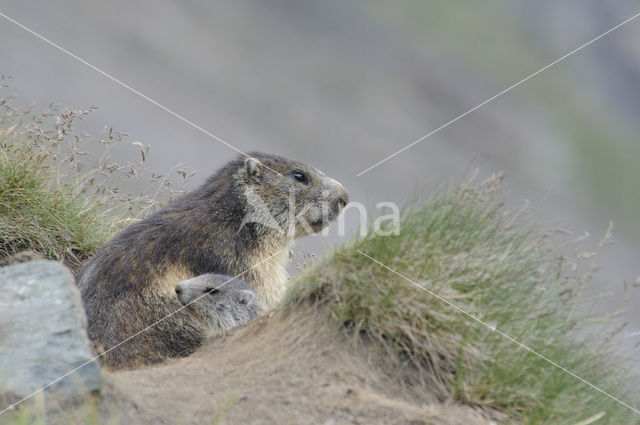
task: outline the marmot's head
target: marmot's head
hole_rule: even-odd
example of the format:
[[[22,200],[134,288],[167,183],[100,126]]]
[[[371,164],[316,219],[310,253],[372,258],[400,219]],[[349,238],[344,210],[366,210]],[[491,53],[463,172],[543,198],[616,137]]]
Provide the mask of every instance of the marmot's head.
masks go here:
[[[318,170],[306,164],[279,156],[251,151],[238,168],[237,176],[241,181],[248,207],[247,214],[242,223],[257,223],[283,232],[293,238],[320,231],[335,219],[349,201],[349,195],[341,184]]]
[[[178,283],[175,288],[178,301],[184,306],[199,315],[211,328],[212,332],[218,333],[246,323],[258,315],[263,309],[261,301],[255,290],[245,281],[241,279],[219,274],[205,274]]]

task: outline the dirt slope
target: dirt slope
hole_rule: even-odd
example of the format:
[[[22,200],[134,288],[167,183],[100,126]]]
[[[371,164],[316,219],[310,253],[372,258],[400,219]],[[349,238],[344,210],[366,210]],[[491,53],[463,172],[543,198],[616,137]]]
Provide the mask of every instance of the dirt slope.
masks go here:
[[[397,378],[389,377],[382,373],[382,358],[375,348],[367,350],[358,349],[343,337],[332,334],[313,320],[300,315],[284,319],[272,314],[210,343],[188,358],[173,360],[160,365],[129,371],[105,372],[110,387],[103,407],[105,423],[176,424],[379,424],[489,424],[494,423],[472,408],[438,401],[436,395],[417,391]]]

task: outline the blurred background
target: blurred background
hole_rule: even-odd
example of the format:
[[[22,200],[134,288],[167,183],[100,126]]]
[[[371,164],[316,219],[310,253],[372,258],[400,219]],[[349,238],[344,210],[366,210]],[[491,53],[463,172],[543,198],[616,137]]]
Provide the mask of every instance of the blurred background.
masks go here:
[[[595,249],[610,220],[614,221],[616,245],[608,246],[596,262],[603,267],[592,292],[599,301],[594,311],[611,312],[623,305],[628,309],[622,320],[630,322],[621,335],[625,350],[640,344],[640,290],[627,292],[640,274],[640,20],[636,19],[420,143],[357,178],[358,173],[639,12],[640,0],[442,1],[334,1],[236,0],[228,3],[197,0],[166,2],[132,0],[103,2],[30,0],[21,2],[0,0],[0,11],[245,152],[255,150],[281,154],[310,163],[345,184],[353,199],[371,206],[370,217],[375,215],[377,201],[403,202],[427,183],[460,181],[470,169],[478,168],[482,178],[504,170],[512,207],[529,201],[535,213],[549,225],[590,237],[578,245],[568,246],[569,254]],[[107,125],[128,133],[129,139],[152,145],[146,166],[163,173],[178,162],[199,173],[188,183],[192,188],[238,153],[4,19],[0,18],[0,74],[12,75],[10,91],[18,95],[17,103],[43,109],[52,102],[71,107],[100,107],[83,125],[84,132],[99,135]],[[298,253],[321,253],[342,240],[333,228],[330,237],[308,237],[297,245]],[[347,218],[351,234],[359,227],[355,212]],[[628,350],[632,363],[640,365],[640,350]]]

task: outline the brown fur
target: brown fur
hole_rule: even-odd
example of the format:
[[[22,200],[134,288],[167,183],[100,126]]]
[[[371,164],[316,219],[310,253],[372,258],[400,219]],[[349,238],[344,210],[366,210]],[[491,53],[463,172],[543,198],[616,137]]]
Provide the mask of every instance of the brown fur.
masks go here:
[[[276,305],[285,290],[287,276],[285,265],[288,253],[296,237],[323,229],[336,216],[348,201],[348,195],[339,183],[307,165],[278,156],[260,153],[250,153],[251,158],[239,157],[226,165],[196,190],[176,200],[163,209],[126,229],[102,247],[82,271],[78,282],[87,314],[89,337],[107,350],[104,359],[111,367],[128,367],[189,353],[202,343],[201,320],[186,308],[174,313],[180,306],[174,292],[175,285],[180,281],[207,273],[216,273],[234,276],[240,274],[257,292],[267,306]],[[306,182],[296,181],[295,174],[298,170],[305,174]],[[307,226],[294,218],[298,214],[311,224]],[[119,345],[122,341],[147,328],[144,332]]]

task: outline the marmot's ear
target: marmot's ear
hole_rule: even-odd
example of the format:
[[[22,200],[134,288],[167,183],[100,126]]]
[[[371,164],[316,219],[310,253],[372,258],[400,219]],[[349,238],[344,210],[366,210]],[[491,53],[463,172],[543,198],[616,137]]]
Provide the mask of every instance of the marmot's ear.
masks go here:
[[[259,161],[255,158],[251,157],[247,157],[244,162],[246,171],[248,177],[252,178],[256,178],[256,179],[260,177],[262,170],[260,169],[261,165]]]

